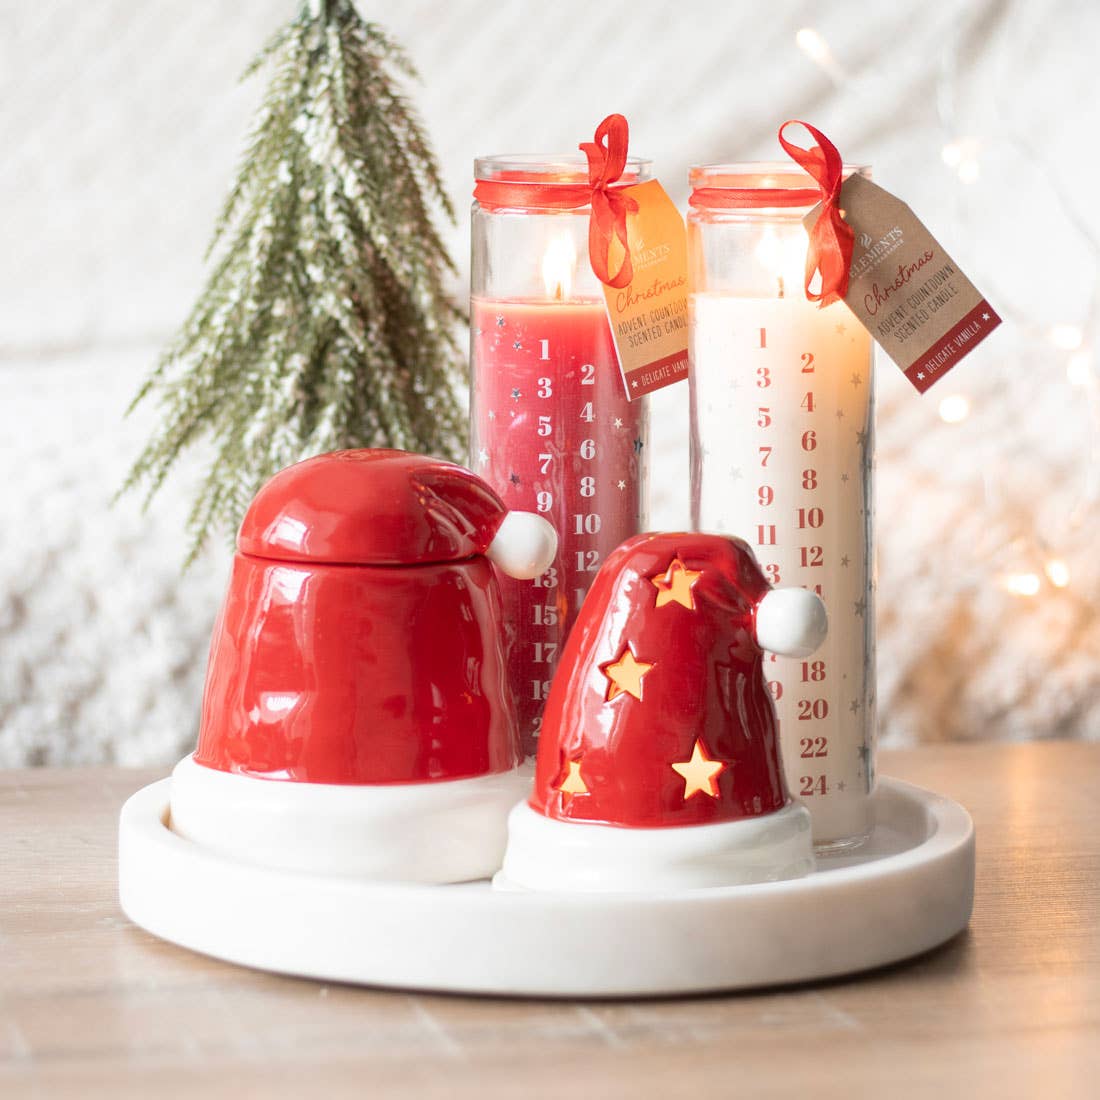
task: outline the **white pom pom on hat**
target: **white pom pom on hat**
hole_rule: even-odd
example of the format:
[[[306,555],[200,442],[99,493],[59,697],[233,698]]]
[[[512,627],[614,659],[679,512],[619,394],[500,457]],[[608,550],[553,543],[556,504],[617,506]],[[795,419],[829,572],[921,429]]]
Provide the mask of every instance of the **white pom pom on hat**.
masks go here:
[[[557,550],[557,535],[552,525],[545,519],[535,513],[520,511],[510,511],[504,518],[486,551],[486,556],[509,577],[525,580],[533,579],[543,574],[552,562]]]
[[[805,657],[814,652],[824,641],[828,627],[825,605],[815,593],[801,588],[792,587],[773,590],[767,593],[756,607],[756,639],[761,648],[784,656]]]

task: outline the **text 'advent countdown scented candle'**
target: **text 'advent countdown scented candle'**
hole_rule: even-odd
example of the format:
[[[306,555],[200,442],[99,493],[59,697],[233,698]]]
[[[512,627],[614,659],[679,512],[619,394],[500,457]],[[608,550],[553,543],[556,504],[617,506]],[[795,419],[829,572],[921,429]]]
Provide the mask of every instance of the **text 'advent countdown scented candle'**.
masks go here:
[[[693,191],[688,226],[691,279],[691,475],[693,522],[697,529],[738,534],[750,543],[772,584],[805,586],[823,597],[829,615],[829,635],[823,647],[807,659],[770,656],[765,668],[780,719],[780,733],[789,788],[810,810],[818,849],[842,849],[862,843],[871,829],[870,796],[874,781],[875,706],[872,532],[872,344],[869,336],[841,300],[823,307],[807,298],[807,232],[801,221],[823,196],[818,180],[792,164],[705,165],[691,170]]]
[[[471,467],[494,487],[509,507],[539,512],[552,522],[559,536],[558,556],[549,570],[532,582],[500,577],[510,651],[509,668],[525,750],[533,753],[551,678],[567,633],[602,561],[616,546],[641,529],[645,481],[646,412],[644,399],[627,400],[604,304],[602,289],[589,264],[589,206],[543,205],[569,201],[588,178],[586,160],[577,154],[557,157],[488,157],[475,161],[479,198],[472,213],[471,381]],[[622,180],[640,182],[648,177],[648,162],[629,159]]]

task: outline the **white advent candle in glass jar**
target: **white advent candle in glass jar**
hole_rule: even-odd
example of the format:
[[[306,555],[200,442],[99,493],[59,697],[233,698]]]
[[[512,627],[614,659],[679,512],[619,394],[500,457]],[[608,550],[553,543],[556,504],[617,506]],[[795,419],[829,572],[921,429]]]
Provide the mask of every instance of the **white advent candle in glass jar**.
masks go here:
[[[872,341],[842,301],[823,308],[807,300],[803,284],[807,239],[802,219],[821,197],[815,182],[793,164],[703,166],[692,170],[693,197],[688,226],[691,279],[691,488],[693,524],[697,529],[730,533],[748,541],[773,585],[807,587],[823,597],[830,620],[825,645],[804,660],[769,655],[764,667],[778,712],[788,787],[811,811],[815,844],[820,851],[844,850],[864,842],[872,827],[870,795],[874,784],[875,698],[871,471],[873,452]]]

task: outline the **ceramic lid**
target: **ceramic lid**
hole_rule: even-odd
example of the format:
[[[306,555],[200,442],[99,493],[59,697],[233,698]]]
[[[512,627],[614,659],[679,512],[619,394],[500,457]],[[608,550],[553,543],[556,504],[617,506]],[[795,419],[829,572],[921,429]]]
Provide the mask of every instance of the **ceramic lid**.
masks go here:
[[[313,457],[280,471],[257,493],[242,522],[237,541],[241,553],[274,560],[343,564],[407,565],[461,560],[485,552],[507,511],[497,494],[472,472],[456,464],[398,450],[364,449],[333,452]]]

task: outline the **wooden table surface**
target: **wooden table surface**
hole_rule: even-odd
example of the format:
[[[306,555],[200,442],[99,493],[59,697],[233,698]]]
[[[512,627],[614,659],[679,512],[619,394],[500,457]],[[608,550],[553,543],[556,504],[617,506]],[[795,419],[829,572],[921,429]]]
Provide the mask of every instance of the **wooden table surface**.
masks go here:
[[[0,771],[0,1096],[317,1096],[324,1090],[364,1096],[467,1097],[710,1097],[833,1096],[1100,1097],[1100,744],[1047,744],[942,746],[882,754],[881,771],[955,797],[971,811],[979,832],[976,910],[969,932],[920,959],[870,974],[779,991],[651,1002],[536,1002],[400,994],[277,977],[233,967],[160,942],[127,922],[117,907],[114,834],[120,803],[159,773],[113,769]]]

